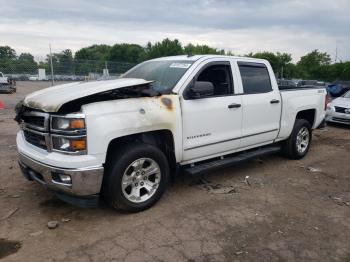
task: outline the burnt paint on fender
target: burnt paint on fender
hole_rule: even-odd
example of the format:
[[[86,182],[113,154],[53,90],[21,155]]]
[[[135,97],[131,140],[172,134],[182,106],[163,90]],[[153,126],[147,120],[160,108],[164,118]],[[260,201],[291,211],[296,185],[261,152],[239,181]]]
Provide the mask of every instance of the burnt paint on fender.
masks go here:
[[[171,111],[172,109],[173,111],[173,104],[171,99],[167,97],[162,97],[160,98],[162,103],[166,108],[167,109]]]

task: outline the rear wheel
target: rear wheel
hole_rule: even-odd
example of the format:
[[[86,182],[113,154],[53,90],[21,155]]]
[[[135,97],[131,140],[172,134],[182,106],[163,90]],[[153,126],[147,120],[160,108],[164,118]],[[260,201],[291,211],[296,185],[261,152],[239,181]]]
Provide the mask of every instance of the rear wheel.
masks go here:
[[[288,139],[283,144],[282,151],[286,157],[293,159],[300,159],[304,157],[307,153],[310,147],[312,136],[312,130],[310,124],[307,120],[303,119],[296,119],[292,133]]]
[[[117,150],[109,159],[110,163],[106,170],[103,192],[107,200],[114,208],[132,212],[136,212],[141,211],[150,207],[156,203],[164,192],[167,186],[169,179],[169,168],[167,159],[161,150],[154,146],[147,144],[134,144]]]

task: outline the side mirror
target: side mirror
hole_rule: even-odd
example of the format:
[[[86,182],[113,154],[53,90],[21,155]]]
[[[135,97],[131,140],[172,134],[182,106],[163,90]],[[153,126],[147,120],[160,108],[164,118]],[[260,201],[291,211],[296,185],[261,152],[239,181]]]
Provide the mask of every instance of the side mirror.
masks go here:
[[[190,87],[189,92],[188,94],[189,98],[196,99],[207,97],[214,95],[214,87],[212,83],[211,82],[201,81],[195,81],[193,85]]]

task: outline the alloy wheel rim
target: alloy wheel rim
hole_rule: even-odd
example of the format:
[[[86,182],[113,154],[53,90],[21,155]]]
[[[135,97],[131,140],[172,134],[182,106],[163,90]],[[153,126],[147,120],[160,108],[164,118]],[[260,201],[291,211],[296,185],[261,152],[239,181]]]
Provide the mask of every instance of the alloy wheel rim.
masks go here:
[[[155,160],[148,158],[139,158],[131,163],[125,170],[122,179],[122,192],[126,199],[134,203],[140,203],[148,200],[154,195],[158,188],[161,178],[161,171],[159,166]]]
[[[309,144],[310,138],[309,130],[305,127],[302,127],[299,131],[297,135],[296,142],[297,147],[297,151],[301,154],[303,154],[307,149]]]

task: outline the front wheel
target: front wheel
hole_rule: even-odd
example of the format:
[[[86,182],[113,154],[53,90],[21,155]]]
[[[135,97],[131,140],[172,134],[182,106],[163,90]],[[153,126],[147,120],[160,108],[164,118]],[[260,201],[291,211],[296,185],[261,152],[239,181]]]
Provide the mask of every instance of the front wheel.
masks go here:
[[[283,143],[282,150],[282,151],[286,157],[293,159],[300,159],[304,157],[307,153],[309,149],[311,144],[312,134],[312,130],[310,124],[307,120],[303,119],[296,119],[296,121],[293,128],[292,133],[288,139]]]
[[[109,159],[110,162],[106,170],[103,192],[107,200],[114,208],[131,212],[136,212],[141,211],[150,207],[156,203],[164,192],[167,186],[169,179],[169,168],[167,158],[161,150],[154,146],[147,144],[135,144],[116,150]]]

